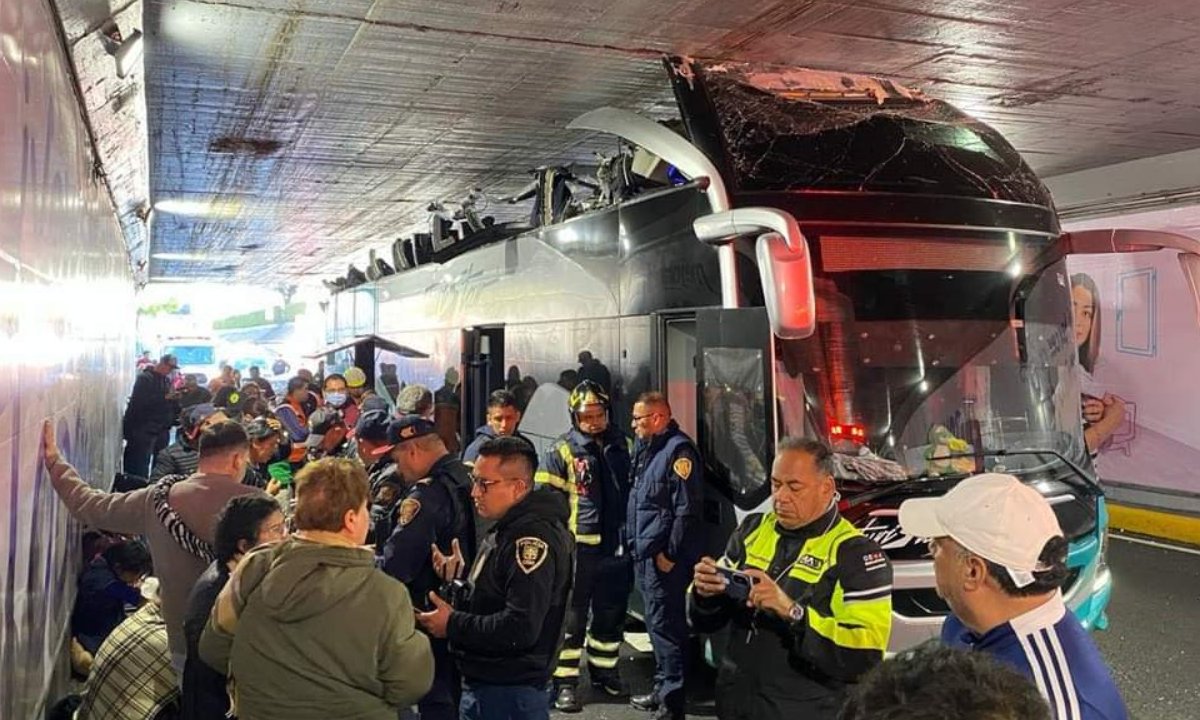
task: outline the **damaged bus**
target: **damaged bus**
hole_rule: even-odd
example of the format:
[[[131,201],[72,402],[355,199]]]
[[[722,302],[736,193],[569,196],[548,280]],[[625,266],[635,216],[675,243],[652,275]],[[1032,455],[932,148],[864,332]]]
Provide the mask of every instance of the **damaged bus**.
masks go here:
[[[785,435],[816,437],[834,446],[842,513],[885,548],[895,567],[893,651],[935,635],[948,608],[936,593],[927,545],[898,531],[897,507],[905,498],[943,493],[966,475],[986,471],[1011,472],[1046,495],[1071,543],[1065,599],[1087,627],[1103,626],[1111,579],[1103,558],[1107,523],[1104,498],[1084,442],[1067,255],[1078,253],[1175,250],[1195,292],[1200,243],[1172,234],[1131,231],[1061,232],[1049,191],[999,133],[945,103],[884,80],[841,73],[672,59],[664,63],[679,107],[679,120],[665,125],[607,107],[575,119],[571,128],[619,137],[629,147],[585,175],[568,168],[540,168],[527,194],[533,205],[528,222],[494,223],[466,203],[455,214],[436,206],[429,231],[396,241],[391,258],[364,277],[337,282],[328,310],[328,341],[350,347],[358,337],[376,336],[388,342],[371,355],[379,389],[420,381],[434,389],[465,443],[484,417],[486,396],[499,387],[515,391],[525,411],[521,432],[546,444],[568,427],[566,388],[580,376],[609,378],[616,422],[628,429],[631,402],[646,389],[666,391],[680,423],[699,443],[706,465],[705,521],[713,527],[712,551],[719,553],[739,516],[767,502],[774,442]]]

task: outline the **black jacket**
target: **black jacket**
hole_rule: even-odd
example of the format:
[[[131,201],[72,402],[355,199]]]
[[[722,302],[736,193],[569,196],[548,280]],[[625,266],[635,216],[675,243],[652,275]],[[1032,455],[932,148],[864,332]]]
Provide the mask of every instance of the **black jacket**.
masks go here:
[[[197,471],[199,459],[199,452],[181,439],[167,447],[156,455],[154,465],[151,473],[150,480],[155,481],[169,475],[181,475],[188,476],[193,474]]]
[[[469,495],[469,485],[459,478],[464,474],[461,463],[448,454],[433,464],[428,477],[405,489],[401,500],[390,517],[390,532],[383,544],[380,566],[385,572],[403,583],[408,588],[415,608],[428,607],[428,593],[437,590],[441,583],[433,568],[430,545],[436,544],[443,553],[451,553],[453,539],[458,540],[467,564],[474,559],[475,541],[474,510]]]
[[[490,425],[485,424],[476,429],[475,434],[472,440],[463,451],[461,459],[463,463],[473,466],[478,457],[479,451],[483,444],[488,441],[497,437],[496,432],[492,429]],[[523,435],[522,435],[519,430],[514,433],[514,437],[521,439],[528,443],[532,447],[536,447],[533,442]]]
[[[447,637],[465,679],[488,684],[544,686],[550,679],[557,654],[574,574],[574,540],[566,525],[568,515],[564,504],[548,489],[540,488],[533,491],[497,522],[485,538],[469,577],[473,588],[468,598],[450,615]]]
[[[147,368],[137,375],[123,419],[123,435],[126,440],[152,438],[170,429],[178,414],[178,403],[165,397],[171,392],[170,379],[156,372],[153,368]]]
[[[187,654],[183,674],[181,705],[181,720],[212,720],[224,718],[229,709],[229,699],[226,688],[227,680],[225,675],[211,668],[200,659],[198,652],[199,640],[218,596],[228,580],[230,571],[219,561],[214,561],[198,579],[191,592],[184,621],[184,630],[187,646]]]

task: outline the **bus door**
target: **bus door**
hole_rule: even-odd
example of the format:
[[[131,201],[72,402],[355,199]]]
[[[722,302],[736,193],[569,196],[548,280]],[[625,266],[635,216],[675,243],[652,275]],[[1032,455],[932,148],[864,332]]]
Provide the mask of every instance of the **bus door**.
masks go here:
[[[709,308],[698,311],[696,317],[697,442],[704,458],[707,483],[706,509],[707,523],[716,522],[720,529],[719,537],[725,539],[735,526],[739,515],[759,508],[770,495],[769,475],[775,437],[773,366],[773,337],[766,311],[763,307],[733,309]],[[719,553],[724,548],[722,540],[714,549]],[[709,499],[716,503],[711,509]]]
[[[654,354],[655,364],[652,386],[660,389],[666,396],[672,408],[674,418],[682,429],[692,438],[697,438],[697,333],[695,312],[656,313]]]
[[[504,354],[504,326],[478,326],[462,330],[462,367],[461,411],[459,421],[459,432],[464,447],[469,443],[476,429],[485,423],[488,396],[495,390],[503,388],[505,379]]]

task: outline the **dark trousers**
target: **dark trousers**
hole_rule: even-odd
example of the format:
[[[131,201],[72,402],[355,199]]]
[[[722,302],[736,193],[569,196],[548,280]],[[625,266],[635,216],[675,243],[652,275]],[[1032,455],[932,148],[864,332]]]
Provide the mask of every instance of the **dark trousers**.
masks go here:
[[[460,720],[549,720],[550,696],[547,688],[524,685],[511,686],[491,685],[467,680],[463,685],[460,713]]]
[[[433,682],[429,692],[417,703],[421,720],[452,720],[457,717],[461,694],[461,679],[454,659],[449,652],[447,640],[431,638],[430,642],[435,665]]]
[[[126,440],[123,456],[123,472],[130,475],[134,475],[143,478],[149,478],[157,439],[153,434],[148,436],[137,436]]]
[[[579,677],[581,660],[586,639],[590,678],[596,680],[605,675],[616,677],[618,673],[619,650],[624,637],[624,624],[629,595],[633,581],[632,563],[627,556],[617,557],[580,544],[577,548],[575,582],[573,588],[572,602],[564,621],[564,640],[554,675],[555,685],[577,685]],[[589,614],[591,622],[588,628]]]
[[[652,558],[638,561],[635,565],[637,580],[644,600],[646,625],[653,647],[656,662],[655,681],[655,692],[660,703],[673,714],[682,714],[685,706],[684,689],[685,661],[687,656],[688,630],[686,615],[686,591],[691,579],[693,564],[682,561],[677,562],[670,573],[661,573]]]

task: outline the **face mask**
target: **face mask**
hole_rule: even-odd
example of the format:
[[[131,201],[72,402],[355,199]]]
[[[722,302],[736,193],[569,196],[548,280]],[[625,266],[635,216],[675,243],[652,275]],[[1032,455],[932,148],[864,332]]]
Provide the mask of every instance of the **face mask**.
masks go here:
[[[335,407],[341,407],[346,403],[347,397],[346,393],[334,392],[332,393],[325,393],[325,399],[326,403]]]

